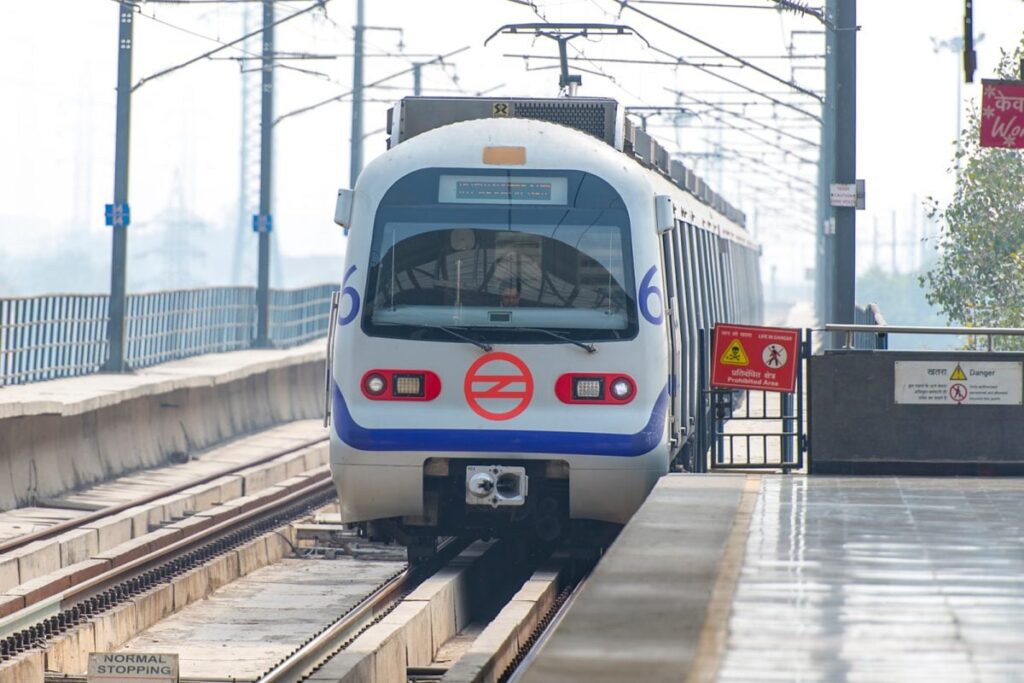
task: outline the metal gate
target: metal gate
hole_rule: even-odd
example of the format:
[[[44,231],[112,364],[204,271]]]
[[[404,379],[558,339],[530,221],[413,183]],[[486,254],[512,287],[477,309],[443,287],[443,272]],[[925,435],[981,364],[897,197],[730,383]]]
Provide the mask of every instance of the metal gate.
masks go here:
[[[801,331],[799,362],[796,369],[796,391],[791,393],[714,388],[710,386],[712,331],[699,330],[699,388],[697,447],[693,461],[694,471],[741,470],[767,469],[785,472],[803,468],[807,450],[806,387],[806,369],[811,350],[810,330]]]

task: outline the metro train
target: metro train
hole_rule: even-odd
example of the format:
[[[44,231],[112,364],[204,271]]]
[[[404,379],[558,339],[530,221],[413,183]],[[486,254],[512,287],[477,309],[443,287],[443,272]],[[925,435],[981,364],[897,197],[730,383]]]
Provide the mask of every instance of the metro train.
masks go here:
[[[674,462],[684,462],[692,450],[697,408],[697,334],[718,322],[758,323],[762,313],[758,246],[744,227],[744,217],[622,114],[615,101],[601,98],[513,99],[416,97],[403,99],[389,115],[389,150],[368,164],[353,189],[338,192],[335,219],[348,233],[342,283],[333,308],[327,377],[331,468],[345,523],[356,523],[428,555],[440,535],[528,533],[551,540],[582,520],[623,524]]]

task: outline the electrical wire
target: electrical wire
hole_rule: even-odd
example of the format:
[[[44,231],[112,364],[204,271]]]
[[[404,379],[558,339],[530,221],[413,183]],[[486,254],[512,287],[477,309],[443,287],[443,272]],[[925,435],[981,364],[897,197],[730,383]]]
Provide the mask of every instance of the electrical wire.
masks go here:
[[[822,102],[823,98],[816,93],[760,67],[753,63],[714,45],[648,12],[630,5],[630,0],[612,0],[620,5],[621,10],[627,9],[640,15],[645,18],[727,57],[767,77],[796,91]]]
[[[276,125],[286,119],[318,108],[334,102],[340,101],[352,95],[352,90],[348,91],[313,104],[293,110],[276,118],[272,125]],[[400,76],[412,73],[416,66],[410,66],[409,68],[399,71],[367,84],[362,85],[364,89],[375,87]],[[440,61],[469,49],[469,45],[458,49],[437,57],[429,63]]]
[[[808,146],[816,148],[820,148],[820,143],[798,136],[778,127],[772,126],[745,115],[722,108],[710,102],[688,95],[683,92],[669,88],[664,88],[669,92],[691,101],[710,108],[714,111],[720,112],[740,119],[772,131]]]
[[[203,35],[196,32],[144,13],[139,9],[139,15],[148,19],[194,36],[217,43],[221,46],[190,59],[152,74],[139,80],[131,87],[132,93],[146,83],[184,68],[209,57],[228,48],[234,49],[248,55],[253,54],[243,48],[237,47],[237,44],[262,33],[267,27],[263,27],[226,43],[218,39]],[[314,3],[305,8],[274,22],[271,26],[277,26],[325,5],[329,0],[316,0]],[[135,4],[126,0],[115,0],[115,2],[135,8]],[[298,68],[280,64],[280,66],[301,72],[309,72]]]

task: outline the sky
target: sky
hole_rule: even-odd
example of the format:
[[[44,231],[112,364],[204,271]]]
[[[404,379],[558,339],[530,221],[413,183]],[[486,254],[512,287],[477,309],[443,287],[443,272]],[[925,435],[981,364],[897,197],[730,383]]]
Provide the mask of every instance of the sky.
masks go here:
[[[574,65],[585,70],[581,94],[614,97],[627,106],[672,106],[681,90],[697,116],[676,121],[652,116],[649,129],[729,200],[744,209],[763,247],[768,294],[807,290],[813,257],[814,200],[817,124],[804,113],[817,113],[818,102],[781,81],[812,91],[823,88],[821,24],[811,18],[776,11],[767,0],[724,0],[744,9],[636,2],[634,6],[778,76],[778,81],[741,67],[708,47],[607,0],[535,0],[536,11],[548,21],[625,23],[644,37],[574,41]],[[118,6],[113,0],[50,0],[44,21],[34,3],[7,3],[0,26],[0,92],[5,93],[0,115],[0,267],[15,262],[35,276],[33,290],[105,289],[106,276],[81,279],[53,254],[68,252],[100,274],[109,267],[110,233],[103,223],[103,205],[112,201]],[[237,59],[259,50],[255,44],[246,53],[233,49],[140,85],[132,97],[130,197],[129,286],[144,287],[175,285],[230,283],[236,241],[250,262],[257,243],[239,222],[242,70],[256,63]],[[926,230],[921,207],[926,197],[947,201],[953,188],[949,170],[956,130],[960,54],[935,48],[935,42],[962,34],[963,0],[859,0],[857,174],[867,182],[867,210],[858,214],[858,266],[910,270],[926,257],[919,243]],[[484,40],[502,24],[542,21],[529,6],[509,0],[366,0],[367,83],[407,69],[411,63],[468,46],[448,62],[423,68],[425,94],[557,95],[557,78],[554,43],[521,36],[498,36],[485,47]],[[274,220],[276,247],[292,269],[282,279],[290,287],[340,277],[344,238],[332,221],[335,190],[349,185],[350,102],[345,99],[281,121],[274,127]],[[277,27],[277,50],[340,57],[286,61],[276,72],[275,111],[280,115],[350,90],[354,0],[329,0],[324,11],[309,12]],[[246,12],[255,29],[261,5],[253,2],[183,5],[143,2],[135,26],[133,82],[242,36]],[[974,0],[978,66],[974,84],[961,84],[962,107],[980,95],[980,81],[996,67],[1000,48],[1012,49],[1024,30],[1024,1]],[[404,74],[366,92],[364,153],[367,161],[385,151],[384,121],[388,103],[412,92],[412,76]],[[751,102],[724,130],[715,111],[696,102]],[[598,61],[606,59],[669,61],[668,54],[706,65],[714,76],[692,67]],[[310,5],[309,1],[277,2],[278,19]],[[721,76],[774,97],[781,105],[722,81]],[[182,275],[181,261],[195,258],[206,265]],[[0,286],[30,294],[0,272]],[[728,160],[710,159],[722,148]],[[528,60],[506,54],[537,55]]]

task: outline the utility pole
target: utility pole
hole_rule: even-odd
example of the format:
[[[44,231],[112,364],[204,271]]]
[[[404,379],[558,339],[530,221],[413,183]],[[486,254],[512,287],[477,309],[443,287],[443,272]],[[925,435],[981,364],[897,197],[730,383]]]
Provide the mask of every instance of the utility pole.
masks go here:
[[[237,224],[232,263],[231,285],[241,285],[251,277],[251,268],[246,267],[251,261],[245,256],[251,240],[251,217],[258,201],[259,188],[258,184],[259,164],[257,153],[260,133],[256,122],[259,105],[259,90],[257,83],[261,73],[242,67],[240,75],[241,89],[240,93],[241,105],[239,159],[239,186]],[[256,10],[247,4],[242,11],[242,34],[249,35],[256,22]],[[242,44],[248,53],[256,53],[262,37],[254,37]]]
[[[108,315],[108,358],[103,370],[122,373],[125,369],[126,258],[127,254],[127,228],[130,222],[128,196],[132,53],[134,8],[133,2],[122,0],[119,4],[118,71],[116,115],[114,191],[113,204],[106,206],[106,223],[112,227],[111,283]]]
[[[837,0],[826,0],[826,16],[830,23],[825,26],[825,67],[826,75],[825,96],[822,108],[821,138],[818,180],[817,241],[815,271],[816,287],[816,316],[820,322],[832,321],[832,297],[834,265],[834,243],[835,223],[829,197],[829,186],[834,177],[836,121],[836,33],[835,28]]]
[[[421,85],[421,75],[422,63],[413,63],[413,96],[420,96],[422,88]]]
[[[274,25],[273,0],[263,0],[263,22],[261,72],[261,135],[260,198],[259,216],[254,216],[253,227],[259,236],[256,347],[270,347],[269,318],[270,232],[272,228],[272,145],[274,58]]]
[[[825,58],[834,61],[836,126],[835,133],[835,159],[834,174],[830,182],[852,184],[856,182],[856,39],[857,33],[856,0],[835,0],[836,11],[833,31],[835,35],[835,52]],[[832,292],[832,310],[828,322],[853,323],[855,314],[856,232],[856,207],[834,207],[833,211],[835,216],[834,285]]]
[[[364,19],[364,0],[356,0],[356,24],[354,28],[354,46],[351,129],[350,152],[350,187],[354,188],[363,164],[363,95]],[[414,70],[414,78],[418,71]]]

